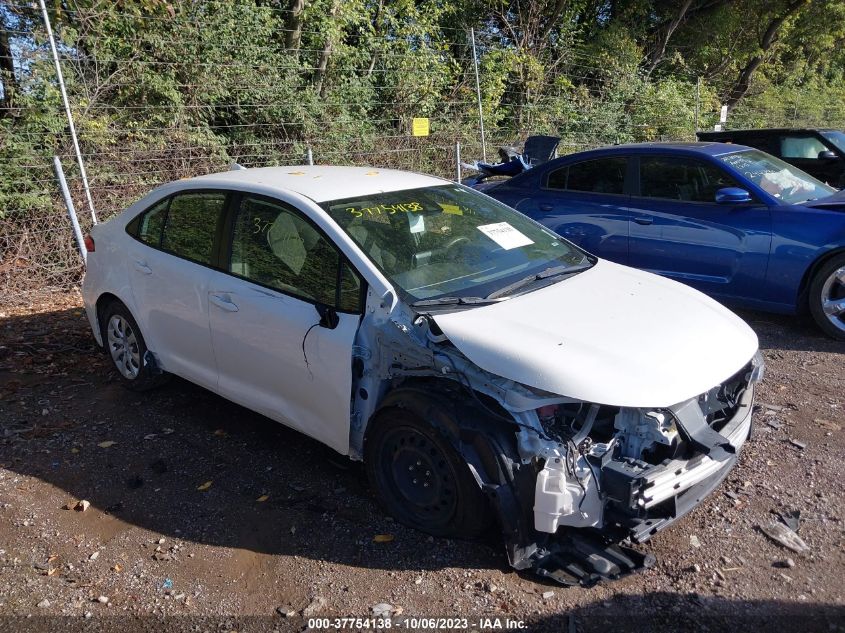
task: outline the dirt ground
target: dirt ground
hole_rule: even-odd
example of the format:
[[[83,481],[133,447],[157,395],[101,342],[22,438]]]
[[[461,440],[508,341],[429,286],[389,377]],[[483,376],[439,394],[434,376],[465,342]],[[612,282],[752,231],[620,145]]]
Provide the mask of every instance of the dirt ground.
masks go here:
[[[796,319],[744,312],[761,339],[768,371],[759,391],[754,433],[730,477],[699,508],[641,548],[657,556],[657,566],[641,574],[588,589],[556,587],[510,569],[499,541],[459,542],[432,538],[398,525],[383,514],[372,497],[361,468],[311,440],[179,379],[142,396],[126,391],[94,343],[76,293],[17,308],[0,306],[0,630],[300,630],[307,625],[302,610],[319,617],[368,617],[382,609],[393,610],[394,628],[446,630],[448,622],[429,627],[415,616],[458,618],[450,628],[568,631],[845,631],[845,502],[842,494],[845,436],[845,344],[832,341]],[[800,511],[799,533],[811,550],[802,556],[777,545],[760,531],[781,513]],[[81,499],[91,504],[85,512],[70,509]]]

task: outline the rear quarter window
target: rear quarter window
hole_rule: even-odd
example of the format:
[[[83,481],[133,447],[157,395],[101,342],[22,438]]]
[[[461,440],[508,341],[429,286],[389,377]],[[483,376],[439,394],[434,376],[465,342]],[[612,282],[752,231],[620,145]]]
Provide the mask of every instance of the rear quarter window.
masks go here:
[[[162,232],[165,222],[169,199],[165,199],[146,211],[135,219],[127,229],[136,237],[141,241],[157,248],[160,246]]]

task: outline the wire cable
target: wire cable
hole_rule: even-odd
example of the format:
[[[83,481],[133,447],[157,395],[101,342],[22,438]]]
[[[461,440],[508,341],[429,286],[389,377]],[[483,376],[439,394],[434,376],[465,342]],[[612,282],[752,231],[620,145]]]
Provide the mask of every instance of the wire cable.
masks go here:
[[[302,340],[302,344],[301,344],[303,356],[311,381],[313,381],[314,377],[309,364],[305,347],[307,338],[311,331],[316,327],[320,325],[320,321],[316,322],[308,328]]]

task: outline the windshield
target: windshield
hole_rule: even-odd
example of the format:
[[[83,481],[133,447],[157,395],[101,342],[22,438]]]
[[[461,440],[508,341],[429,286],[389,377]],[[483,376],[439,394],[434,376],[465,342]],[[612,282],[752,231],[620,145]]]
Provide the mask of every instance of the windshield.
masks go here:
[[[841,151],[845,152],[845,132],[834,130],[820,131],[822,136]]]
[[[787,204],[796,204],[829,196],[836,191],[803,171],[777,158],[758,150],[750,150],[717,157],[742,174],[756,185],[771,195]]]
[[[521,214],[500,203],[461,185],[454,184],[374,194],[370,196],[325,202],[321,205],[350,236],[410,302],[447,297],[485,297],[527,275],[544,272],[553,267],[563,267],[574,272],[592,264],[584,252]]]

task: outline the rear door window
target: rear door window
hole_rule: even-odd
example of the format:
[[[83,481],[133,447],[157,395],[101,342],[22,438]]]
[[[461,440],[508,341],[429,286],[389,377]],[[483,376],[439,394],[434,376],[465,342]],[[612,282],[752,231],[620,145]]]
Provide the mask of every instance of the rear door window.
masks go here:
[[[222,220],[227,195],[222,192],[197,192],[179,194],[171,198],[161,244],[162,249],[189,260],[208,265],[213,265],[215,238]]]
[[[551,171],[548,176],[547,181],[547,188],[558,190],[565,190],[569,167],[567,166]]]
[[[592,193],[611,194],[623,194],[627,164],[627,158],[621,157],[614,157],[584,161],[561,168],[550,173],[547,182],[547,188],[554,189]]]

